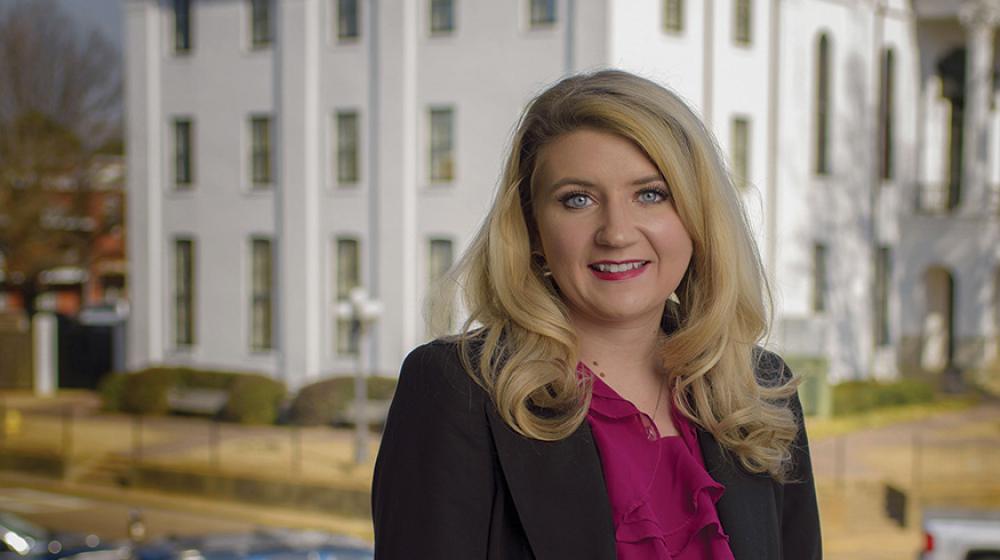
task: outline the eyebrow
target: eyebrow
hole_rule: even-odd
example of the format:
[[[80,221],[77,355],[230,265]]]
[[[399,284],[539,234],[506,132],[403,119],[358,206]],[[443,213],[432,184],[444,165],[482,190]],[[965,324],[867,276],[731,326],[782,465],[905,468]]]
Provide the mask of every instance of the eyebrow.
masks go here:
[[[548,189],[549,193],[563,186],[569,184],[573,184],[588,187],[596,187],[596,184],[586,180],[572,177],[567,177],[554,182]],[[660,174],[646,176],[636,180],[631,183],[632,186],[637,186],[655,182],[665,182],[665,180]]]

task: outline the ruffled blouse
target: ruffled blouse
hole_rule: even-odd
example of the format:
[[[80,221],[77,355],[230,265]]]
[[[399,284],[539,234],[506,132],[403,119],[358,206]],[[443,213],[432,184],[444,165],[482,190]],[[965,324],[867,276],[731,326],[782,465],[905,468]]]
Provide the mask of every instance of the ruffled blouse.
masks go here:
[[[728,538],[719,522],[715,506],[725,489],[707,473],[698,443],[695,427],[669,403],[672,421],[680,435],[661,437],[650,417],[614,391],[582,362],[577,368],[583,380],[592,380],[592,398],[587,417],[601,460],[614,522],[617,556],[621,560],[733,560]]]

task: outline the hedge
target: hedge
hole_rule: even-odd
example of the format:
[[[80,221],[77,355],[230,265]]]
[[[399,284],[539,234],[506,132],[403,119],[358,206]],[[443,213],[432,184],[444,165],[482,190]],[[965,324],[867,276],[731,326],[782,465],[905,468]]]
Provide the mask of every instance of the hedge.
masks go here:
[[[130,373],[111,373],[103,378],[99,387],[104,409],[129,413],[159,415],[169,413],[168,394],[173,388],[194,388],[226,390],[229,394],[228,402],[221,414],[222,419],[249,424],[273,423],[286,393],[284,384],[260,374],[196,369],[184,367],[156,366]]]
[[[289,412],[289,422],[300,425],[327,425],[333,423],[336,418],[345,412],[347,406],[354,398],[354,377],[345,376],[324,379],[303,387],[293,400]],[[367,392],[369,400],[390,400],[396,385],[396,378],[371,376],[367,378]]]
[[[904,380],[887,383],[882,383],[875,381],[852,381],[840,383],[832,387],[832,415],[839,416],[862,412],[876,408],[909,404],[925,403],[933,401],[935,396],[933,387],[927,382],[916,380]]]

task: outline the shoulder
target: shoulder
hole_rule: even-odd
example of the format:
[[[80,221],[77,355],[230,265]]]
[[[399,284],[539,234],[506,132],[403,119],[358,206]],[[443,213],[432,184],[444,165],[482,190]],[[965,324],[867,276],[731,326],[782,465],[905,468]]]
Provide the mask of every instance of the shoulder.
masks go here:
[[[754,346],[752,350],[752,362],[753,368],[758,384],[768,387],[774,387],[783,385],[791,381],[794,377],[793,373],[787,364],[779,354],[759,346]]]
[[[485,392],[466,371],[460,356],[461,349],[458,340],[437,339],[417,347],[406,356],[401,367],[393,402],[395,407],[417,408],[437,411],[444,413],[457,408],[469,411],[476,409],[481,410],[486,396]]]

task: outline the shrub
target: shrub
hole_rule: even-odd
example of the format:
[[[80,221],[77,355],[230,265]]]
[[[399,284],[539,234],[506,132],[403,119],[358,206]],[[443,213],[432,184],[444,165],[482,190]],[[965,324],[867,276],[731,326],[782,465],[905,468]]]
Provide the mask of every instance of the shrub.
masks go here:
[[[931,385],[923,381],[906,379],[890,383],[881,383],[874,381],[851,381],[838,384],[833,387],[833,415],[838,416],[863,412],[874,408],[922,403],[933,401],[934,397],[934,391]]]
[[[324,379],[303,387],[294,398],[289,413],[289,417],[292,423],[303,425],[327,425],[333,423],[335,419],[345,411],[347,406],[354,398],[354,377],[345,376]],[[389,400],[395,390],[396,378],[373,376],[367,378],[367,389],[369,400]]]
[[[98,389],[102,404],[102,410],[109,411],[118,411],[122,410],[127,374],[119,372],[109,372],[101,378],[98,384]]]
[[[229,399],[222,413],[224,419],[246,424],[272,424],[277,417],[280,404],[286,393],[286,389],[284,383],[259,374],[242,374],[235,378],[230,389]]]
[[[170,389],[177,384],[178,376],[177,370],[169,367],[153,367],[127,375],[125,379],[121,410],[125,412],[141,414],[165,414],[168,410],[167,395]]]

